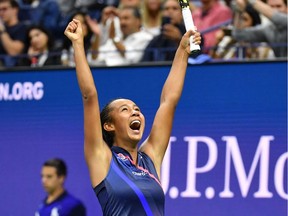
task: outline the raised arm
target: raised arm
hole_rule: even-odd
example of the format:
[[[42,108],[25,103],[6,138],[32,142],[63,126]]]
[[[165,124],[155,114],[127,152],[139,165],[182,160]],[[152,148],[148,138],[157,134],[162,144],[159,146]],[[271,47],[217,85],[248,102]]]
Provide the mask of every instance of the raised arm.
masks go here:
[[[160,105],[156,114],[152,127],[150,135],[140,148],[140,150],[148,154],[153,161],[159,177],[160,175],[160,170],[163,158],[169,141],[171,132],[175,109],[182,93],[187,66],[187,63],[190,51],[189,44],[189,37],[193,34],[194,40],[197,44],[200,44],[201,38],[199,33],[197,32],[188,31],[182,38],[180,42],[179,46],[176,52],[170,72],[166,80],[162,90],[160,101]]]
[[[71,40],[74,50],[77,77],[79,86],[82,96],[83,100],[84,112],[84,153],[90,174],[91,181],[93,187],[97,185],[104,179],[107,174],[111,157],[111,152],[108,147],[105,143],[102,138],[102,131],[101,126],[99,105],[97,93],[92,74],[89,66],[87,62],[86,55],[84,49],[84,43],[81,22],[75,19],[68,24],[64,34]]]
[[[278,12],[277,11],[266,3],[265,3],[261,0],[236,0],[237,6],[238,6],[240,10],[244,11],[245,8],[247,3],[250,3],[252,7],[260,13],[267,17],[270,21],[274,13]]]
[[[2,41],[2,45],[3,47],[9,55],[14,56],[20,54],[24,47],[25,46],[23,42],[19,40],[15,40],[12,38],[10,36],[6,31],[4,24],[0,19],[0,40]]]

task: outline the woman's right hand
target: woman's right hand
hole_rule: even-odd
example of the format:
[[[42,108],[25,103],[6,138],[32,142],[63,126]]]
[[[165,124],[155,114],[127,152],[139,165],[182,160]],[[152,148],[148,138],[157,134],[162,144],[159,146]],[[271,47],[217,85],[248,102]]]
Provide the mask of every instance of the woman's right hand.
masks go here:
[[[79,42],[83,43],[83,37],[82,26],[80,21],[76,19],[73,19],[67,26],[64,32],[65,35],[73,42]]]

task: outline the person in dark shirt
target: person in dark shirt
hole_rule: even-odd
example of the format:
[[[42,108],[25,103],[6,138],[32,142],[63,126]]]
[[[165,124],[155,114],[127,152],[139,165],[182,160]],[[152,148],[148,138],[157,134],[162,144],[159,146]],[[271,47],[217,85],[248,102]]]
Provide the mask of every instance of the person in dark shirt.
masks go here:
[[[282,57],[287,58],[287,35],[288,15],[287,0],[268,0],[267,3],[260,0],[248,0],[250,1],[242,0],[235,0],[236,4],[239,9],[243,11],[243,7],[244,9],[248,3],[257,11],[271,21],[266,25],[255,26],[248,28],[240,29],[235,27],[232,31],[232,37],[238,41],[243,41],[253,43],[266,42],[270,45],[273,50],[276,57]]]
[[[161,166],[170,138],[175,109],[181,96],[184,83],[190,49],[189,38],[192,36],[196,44],[200,44],[201,38],[199,33],[191,30],[184,34],[178,46],[170,72],[162,90],[159,107],[156,114],[149,137],[141,144],[138,144],[142,138],[145,126],[145,118],[140,109],[134,102],[128,99],[116,99],[107,104],[100,114],[98,95],[92,74],[87,61],[84,46],[84,38],[82,26],[79,20],[74,19],[68,25],[65,31],[65,35],[71,40],[73,45],[78,82],[82,96],[84,109],[84,152],[86,161],[90,174],[90,179],[95,192],[103,211],[103,215],[153,215],[164,216],[165,196],[160,181],[160,174]],[[134,83],[129,83],[132,87],[137,87],[137,81]]]
[[[177,48],[183,34],[186,32],[183,20],[181,8],[177,0],[168,0],[164,3],[163,12],[162,27],[160,35],[154,37],[147,46],[141,61],[143,62],[160,61],[172,61],[174,57]]]
[[[60,52],[55,49],[54,40],[53,35],[44,27],[40,25],[32,25],[28,28],[27,33],[27,39],[25,51],[25,55],[19,59],[17,66],[24,66],[39,67],[46,66],[61,65],[60,56]]]
[[[53,158],[45,161],[42,168],[41,177],[43,187],[47,193],[47,196],[39,206],[37,212],[36,210],[35,216],[86,216],[86,209],[82,202],[67,192],[64,187],[64,183],[66,179],[67,173],[67,168],[65,163],[62,159],[58,158]]]
[[[0,3],[0,66],[9,67],[15,66],[17,62],[17,56],[23,52],[25,44],[26,29],[26,25],[18,20],[19,6],[16,0],[2,0]]]

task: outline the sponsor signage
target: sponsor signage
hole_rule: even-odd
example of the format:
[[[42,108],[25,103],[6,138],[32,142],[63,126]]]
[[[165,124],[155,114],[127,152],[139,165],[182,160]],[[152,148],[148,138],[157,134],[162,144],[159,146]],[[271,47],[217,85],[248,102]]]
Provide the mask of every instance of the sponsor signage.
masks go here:
[[[161,181],[166,197],[166,216],[192,216],[286,216],[288,195],[287,180],[288,153],[287,148],[287,62],[246,63],[195,65],[189,66],[182,97],[176,110],[170,142],[163,162]],[[0,196],[1,206],[0,215],[33,215],[38,205],[45,195],[41,186],[40,173],[42,163],[47,159],[53,157],[62,157],[68,164],[68,177],[66,185],[68,191],[80,198],[85,204],[89,215],[101,215],[101,209],[91,187],[88,173],[83,154],[83,108],[74,68],[64,70],[0,72],[0,167],[2,190]],[[170,66],[136,67],[102,68],[92,68],[98,91],[101,108],[113,98],[123,97],[131,99],[140,107],[146,119],[145,139],[148,134],[158,105],[162,86],[169,72]]]

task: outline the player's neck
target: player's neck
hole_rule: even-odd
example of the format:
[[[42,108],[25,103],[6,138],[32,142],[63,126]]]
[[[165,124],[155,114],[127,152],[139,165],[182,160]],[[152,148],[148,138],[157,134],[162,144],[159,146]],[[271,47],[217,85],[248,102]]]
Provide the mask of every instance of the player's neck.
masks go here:
[[[114,146],[117,146],[122,148],[129,152],[129,154],[130,154],[132,158],[131,158],[134,164],[137,164],[137,154],[138,156],[137,151],[138,151],[137,144],[126,145],[122,144],[123,145],[119,144],[114,144]]]

